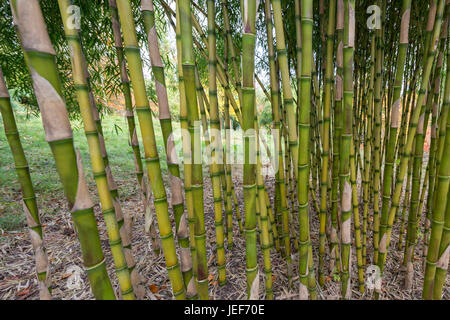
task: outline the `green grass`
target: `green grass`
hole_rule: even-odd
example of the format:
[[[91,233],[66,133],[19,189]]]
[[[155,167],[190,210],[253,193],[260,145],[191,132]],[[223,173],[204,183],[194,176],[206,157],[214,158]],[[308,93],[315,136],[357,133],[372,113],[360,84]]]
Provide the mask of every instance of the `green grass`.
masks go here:
[[[59,208],[51,205],[52,200],[63,197],[63,189],[56,171],[55,165],[49,145],[45,140],[45,136],[40,117],[28,116],[24,107],[14,104],[14,111],[21,140],[28,161],[41,215],[56,214]],[[128,142],[128,129],[124,118],[119,115],[106,115],[102,120],[106,146],[112,171],[119,188],[119,193],[122,199],[138,192],[132,150]],[[21,196],[20,187],[14,167],[13,159],[4,132],[3,122],[1,120],[0,125],[0,229],[7,230],[15,230],[23,228],[25,221],[21,204]],[[94,185],[87,144],[81,121],[73,121],[72,125],[75,147],[80,149],[87,180],[90,185]],[[154,118],[154,125],[163,173],[167,172],[166,159],[159,121]],[[140,140],[139,124],[136,117],[138,136]],[[95,194],[92,199],[97,202],[98,198]],[[143,147],[141,151],[143,157]]]

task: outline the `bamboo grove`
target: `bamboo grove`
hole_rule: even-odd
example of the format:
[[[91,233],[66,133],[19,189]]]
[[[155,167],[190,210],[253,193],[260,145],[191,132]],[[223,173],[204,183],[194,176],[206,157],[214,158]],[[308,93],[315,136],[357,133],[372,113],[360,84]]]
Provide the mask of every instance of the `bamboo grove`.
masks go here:
[[[118,0],[90,1],[88,6],[99,6],[112,36],[105,45],[111,48],[110,63],[117,65],[118,95],[123,96],[128,138],[135,165],[136,185],[144,205],[145,227],[141,234],[132,234],[134,218],[125,213],[110,164],[96,94],[88,61],[93,40],[72,21],[71,9],[79,0],[53,0],[59,20],[48,26],[39,0],[10,0],[6,10],[11,16],[10,26],[29,72],[19,74],[30,79],[45,133],[68,204],[92,292],[96,299],[143,299],[145,275],[140,273],[133,252],[133,237],[147,237],[155,255],[163,255],[174,299],[211,299],[210,273],[217,277],[219,286],[226,286],[231,271],[226,270],[238,237],[244,240],[245,260],[236,262],[244,265],[248,299],[276,299],[281,293],[272,269],[283,260],[282,270],[289,282],[283,289],[301,300],[326,298],[322,292],[330,281],[339,285],[341,298],[389,299],[385,274],[398,270],[397,280],[407,291],[416,286],[418,275],[423,299],[441,299],[448,286],[447,275],[450,252],[450,29],[450,0],[402,1],[322,0],[175,0]],[[14,89],[14,71],[5,59],[0,67],[0,103],[2,120],[22,192],[23,208],[34,252],[40,299],[52,299],[52,274],[44,239],[48,231],[42,226],[31,175],[14,116],[9,90]],[[91,166],[101,208],[101,223],[105,225],[118,287],[114,288],[106,270],[106,262],[93,209],[80,154],[75,145],[58,62],[50,27],[61,29],[61,42],[69,48],[71,85],[85,132]],[[173,36],[178,95],[178,115],[170,105],[166,82],[167,60],[161,55],[159,23]],[[242,128],[243,166],[233,164],[230,128]],[[256,92],[262,92],[264,103],[270,106],[270,123],[263,125]],[[149,59],[156,100],[146,90],[144,61]],[[276,165],[272,178],[264,173],[263,155]],[[205,193],[212,191],[213,206],[205,206]],[[268,141],[258,137],[269,128],[274,133]],[[184,132],[176,141],[175,120]],[[215,239],[207,238],[207,228],[213,228]],[[214,216],[214,224],[206,224],[207,216]],[[163,136],[164,145],[158,145],[157,136]],[[212,241],[214,256],[207,254]],[[161,169],[166,158],[168,173]],[[181,153],[176,152],[176,142],[181,144]],[[153,123],[159,121],[161,133]],[[149,100],[158,107],[152,110]]]

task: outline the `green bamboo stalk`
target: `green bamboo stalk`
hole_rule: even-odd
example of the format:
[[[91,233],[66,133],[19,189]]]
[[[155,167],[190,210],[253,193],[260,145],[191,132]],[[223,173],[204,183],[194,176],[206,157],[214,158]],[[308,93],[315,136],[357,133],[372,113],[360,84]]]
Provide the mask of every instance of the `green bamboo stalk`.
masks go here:
[[[233,246],[233,220],[232,216],[233,212],[232,207],[232,194],[231,190],[232,186],[231,149],[230,125],[229,100],[225,93],[224,95],[224,118],[225,140],[225,156],[224,160],[225,174],[225,203],[226,205],[225,212],[227,224],[227,244],[229,251]],[[228,67],[227,50],[227,41],[224,44],[224,53],[225,71]],[[242,223],[239,218],[239,228],[242,229]],[[228,77],[226,80],[226,84],[228,87]],[[224,92],[228,88],[223,88]],[[221,4],[225,5],[224,0]]]
[[[407,128],[408,127],[410,112],[415,102],[416,95],[411,93],[415,93],[417,72],[418,68],[417,69],[415,75],[407,91],[407,98],[404,105],[405,105],[406,109],[402,118],[402,124],[399,139],[398,149],[397,153],[399,154],[403,153]],[[407,181],[405,189],[405,194],[403,200],[402,205],[398,211],[395,219],[401,218],[399,233],[399,238],[397,247],[399,251],[402,249],[404,232],[406,219],[406,208],[409,203],[409,198],[411,186],[412,166],[412,158],[408,162],[408,166]]]
[[[395,78],[393,90],[393,103],[391,107],[390,123],[389,136],[386,148],[385,164],[383,176],[383,189],[382,206],[380,222],[380,231],[379,256],[378,260],[381,273],[383,272],[383,264],[379,262],[383,260],[386,253],[385,245],[389,208],[390,201],[395,159],[395,153],[398,129],[400,124],[401,109],[401,92],[404,75],[404,68],[406,59],[406,55],[409,41],[408,39],[411,4],[411,0],[402,0],[400,40],[399,44]],[[402,106],[404,111],[406,106]]]
[[[312,160],[311,164],[311,172],[312,180],[314,188],[314,193],[318,191],[317,185],[320,180],[320,171],[322,138],[323,124],[323,117],[322,113],[320,109],[321,100],[320,87],[318,76],[319,72],[318,73],[315,61],[320,60],[318,59],[314,60],[313,57],[312,72],[313,86],[313,90],[312,105],[315,107],[311,109],[311,113],[312,121],[311,119],[312,128],[310,136],[312,144],[310,148],[312,152],[311,156]]]
[[[141,3],[145,31],[148,37],[148,41],[151,65],[154,78],[159,110],[159,118],[162,131],[169,170],[170,182],[170,186],[172,193],[172,197],[171,202],[175,220],[177,237],[180,248],[180,266],[183,276],[187,296],[191,297],[195,296],[195,288],[194,279],[192,273],[192,261],[189,246],[189,234],[187,218],[184,212],[184,208],[182,188],[182,182],[180,178],[179,165],[172,134],[173,131],[165,81],[164,68],[159,50],[158,39],[155,23],[155,18],[153,4],[153,0],[142,0]]]
[[[194,203],[192,189],[192,169],[190,143],[189,136],[183,134],[182,137],[183,161],[184,167],[184,182],[186,205],[188,215],[190,248],[193,265],[193,274],[197,291],[197,259],[195,235],[195,222]],[[188,113],[186,101],[186,94],[183,74],[182,61],[182,48],[181,37],[180,14],[179,3],[177,0],[176,5],[176,25],[175,29],[176,35],[177,57],[177,67],[179,84],[180,98],[180,124],[182,131],[188,133]]]
[[[351,145],[353,137],[352,133],[353,129],[352,126],[354,97],[353,82],[353,66],[355,39],[355,0],[346,0],[344,12],[344,38],[343,61],[344,74],[343,81],[343,95],[344,99],[343,116],[343,126],[340,144],[340,160],[339,173],[341,197],[341,294],[344,299],[349,299],[351,296],[351,267],[350,262],[352,237],[351,236],[352,193],[350,183],[350,161]]]
[[[257,191],[258,195],[257,200],[259,202],[261,230],[260,235],[260,240],[261,250],[263,251],[264,269],[265,276],[266,298],[268,300],[273,300],[272,275],[272,270],[270,252],[271,247],[269,237],[270,237],[269,230],[269,224],[268,208],[266,202],[266,194],[264,184],[264,179],[262,175],[262,166],[260,158],[260,140],[258,137],[256,142],[257,146],[257,166],[256,170],[257,180]],[[255,121],[256,136],[259,137],[258,128],[258,123],[259,122]]]
[[[50,276],[50,269],[48,263],[48,257],[43,238],[43,232],[41,223],[34,189],[27,160],[22,146],[13,111],[11,104],[10,98],[1,67],[0,68],[0,110],[2,117],[5,133],[13,157],[15,169],[21,186],[23,208],[29,230],[32,246],[35,254],[36,272],[39,288],[39,294],[40,300],[52,300],[51,294],[52,290]]]
[[[354,141],[352,140],[351,144],[350,157],[350,177],[352,192],[352,203],[353,221],[355,237],[355,242],[357,262],[358,274],[358,282],[360,293],[363,294],[365,289],[364,288],[364,268],[362,252],[361,226],[360,219],[358,195],[357,184],[357,170],[356,166]]]
[[[439,0],[439,4],[437,8],[436,19],[434,25],[432,40],[424,55],[424,60],[422,81],[416,105],[412,113],[406,142],[403,155],[401,159],[396,180],[395,188],[393,193],[391,206],[388,219],[388,226],[386,234],[386,253],[388,249],[391,237],[391,228],[395,218],[400,199],[400,197],[403,187],[403,181],[406,171],[411,153],[418,122],[423,104],[425,100],[425,95],[436,51],[436,41],[439,36],[442,23],[442,15],[444,10],[445,2],[444,0]],[[383,265],[386,261],[380,261]],[[384,255],[384,260],[386,259],[386,255]]]
[[[417,240],[417,232],[418,228],[417,221],[420,221],[419,201],[422,170],[422,160],[424,152],[424,146],[426,131],[427,131],[428,117],[431,110],[431,104],[434,96],[430,93],[427,98],[428,102],[422,108],[428,110],[420,116],[416,132],[413,160],[413,170],[411,191],[410,206],[408,218],[408,224],[407,229],[403,263],[406,265],[405,288],[407,289],[411,289],[413,280],[414,272],[413,266],[415,245]]]
[[[311,240],[309,240],[308,251],[308,291],[310,299],[311,300],[317,300],[317,295],[316,280],[314,262],[313,257]]]
[[[445,219],[442,237],[439,248],[439,258],[436,267],[433,289],[433,300],[442,300],[442,293],[446,280],[448,271],[450,244],[450,202],[448,199],[449,194],[447,194],[447,205],[445,211]],[[449,127],[447,124],[447,133]]]
[[[384,41],[383,26],[381,24],[380,28],[375,31],[375,41],[376,45],[375,60],[375,73],[374,96],[374,117],[373,140],[373,149],[372,153],[374,165],[373,168],[373,180],[372,184],[373,192],[373,260],[374,264],[377,264],[380,239],[379,235],[380,221],[379,210],[380,212],[380,179],[382,155],[381,137],[382,127],[382,101],[383,67],[383,45]],[[377,4],[381,7],[384,0],[378,0]],[[381,14],[383,17],[384,11]]]
[[[293,170],[291,161],[288,161],[287,172],[286,176],[290,177],[287,182],[286,188],[288,193],[289,204],[286,205],[289,207],[288,215],[289,213],[288,220],[289,232],[291,237],[293,241],[294,248],[294,252],[298,252],[298,240],[297,233],[294,221],[294,216],[298,217],[298,212],[297,212],[295,195],[296,193],[296,187],[294,184],[294,180],[292,177]],[[290,159],[290,149],[288,144],[287,147],[288,152],[286,154],[288,159]]]
[[[112,196],[115,209],[116,217],[119,228],[121,234],[126,233],[122,238],[125,254],[130,256],[131,252],[131,245],[132,233],[133,217],[129,212],[123,214],[120,204],[120,200],[117,185],[113,176],[109,163],[108,153],[107,153],[103,130],[100,117],[91,88],[90,77],[87,66],[86,60],[84,55],[82,55],[84,73],[86,78],[90,105],[98,135],[100,143],[100,148],[102,157],[104,164],[108,186]],[[135,266],[134,259],[126,260],[132,264],[128,264],[130,272],[134,270]],[[137,274],[131,275],[132,279],[138,280]],[[140,290],[142,294],[144,292]],[[82,52],[83,48],[81,48]]]
[[[448,199],[448,192],[450,184],[450,118],[447,112],[446,131],[442,156],[439,167],[436,187],[433,197],[433,203],[432,224],[427,256],[427,262],[425,270],[422,298],[425,299],[439,298],[440,295],[439,288],[442,282],[442,271],[436,272],[437,269],[443,269],[448,262],[448,255],[449,251],[447,226],[448,214],[446,214],[446,203],[442,199]],[[444,95],[444,107],[448,108],[450,101],[450,70],[448,62],[447,67]],[[439,25],[443,10],[443,0],[439,4],[434,33],[439,29]],[[438,278],[438,287],[433,295],[433,289],[436,275]],[[450,13],[450,8],[449,1],[447,1],[447,20]],[[450,57],[450,51],[447,49],[447,57]],[[434,41],[436,34],[433,34]],[[449,27],[445,24],[444,27]],[[433,42],[433,49],[435,47]]]
[[[114,40],[121,78],[122,90],[123,95],[124,95],[126,111],[126,118],[128,125],[130,142],[136,162],[136,175],[138,180],[138,184],[141,185],[144,176],[139,144],[138,140],[137,140],[135,120],[133,110],[130,87],[130,83],[126,69],[126,64],[124,56],[124,51],[121,33],[120,30],[120,25],[116,2],[115,0],[109,0],[109,4],[112,20],[112,25]]]
[[[424,56],[424,60],[422,80],[421,86],[417,100],[416,106],[412,112],[409,127],[407,138],[404,149],[398,169],[395,186],[392,198],[391,206],[388,218],[386,237],[386,252],[388,251],[391,235],[391,230],[396,214],[397,209],[399,205],[400,197],[403,187],[404,176],[405,176],[412,148],[421,111],[421,106],[423,105],[433,62],[436,51],[436,41],[440,33],[442,22],[442,15],[444,10],[445,2],[444,0],[439,0],[439,4],[437,10],[433,33],[432,40],[428,49]],[[379,264],[385,264],[386,255],[384,255],[384,259]]]
[[[257,6],[256,5],[256,0],[244,0],[242,10],[243,31],[242,32],[242,80],[242,127],[244,134],[244,172],[243,185],[245,212],[246,263],[247,285],[247,293],[248,299],[256,300],[259,299],[259,274],[257,262],[257,253],[256,242],[257,238],[256,217],[256,169],[254,156],[256,152],[256,136],[254,128],[255,108],[255,96],[254,79],[255,57],[256,25],[255,27]]]
[[[231,150],[231,142],[230,121],[231,121],[229,109],[229,98],[225,93],[229,88],[229,82],[227,77],[226,80],[226,87],[223,87],[224,95],[224,118],[225,140],[225,155],[224,159],[225,179],[224,190],[223,194],[225,195],[225,211],[227,230],[226,229],[227,237],[227,246],[230,251],[233,247],[233,210],[232,189],[233,181],[232,183]],[[228,71],[228,45],[226,40],[224,43],[224,70]],[[238,223],[240,232],[242,232],[242,222],[239,215]],[[226,6],[226,2],[222,0],[222,7]],[[236,206],[237,212],[239,212],[239,208]]]
[[[441,137],[445,137],[445,126],[443,126],[443,122],[440,123],[440,128],[438,129],[439,97],[441,90],[440,85],[435,84],[434,99],[432,109],[432,118],[430,152],[428,165],[429,173],[429,184],[427,200],[427,205],[424,230],[423,234],[424,244],[423,252],[422,257],[423,255],[424,269],[426,266],[426,259],[431,223],[431,218],[433,198],[433,194],[435,186],[435,179],[437,166],[438,158],[438,140],[445,140]],[[445,22],[447,27],[443,26],[441,32],[440,47],[438,59],[437,63],[440,69],[442,69],[446,39],[448,34],[448,17]],[[448,107],[444,105],[442,112],[442,121],[446,116]],[[440,73],[436,71],[438,75],[437,81],[441,82]],[[439,138],[438,135],[438,131],[439,129]]]
[[[194,229],[195,233],[195,237],[197,258],[197,283],[199,299],[209,299],[208,288],[208,278],[206,248],[206,238],[203,201],[203,178],[201,158],[197,158],[201,155],[201,143],[197,97],[195,86],[195,68],[193,52],[191,13],[190,5],[188,0],[179,0],[182,53],[182,64],[188,115],[188,124],[191,137],[191,152],[193,158],[192,165],[192,194],[194,201],[195,225]]]
[[[278,235],[276,230],[274,217],[273,214],[272,208],[266,187],[264,181],[262,185],[264,189],[266,208],[268,216],[269,222],[269,231],[270,235],[269,240],[270,244],[270,248],[273,248],[275,241],[275,246],[279,246]],[[271,153],[266,141],[264,137],[258,134],[259,139],[258,142],[260,141],[262,142],[266,152],[267,156],[269,159],[270,163],[274,163],[274,160]]]
[[[211,141],[212,145],[211,154],[212,163],[211,164],[211,173],[213,189],[214,204],[217,248],[217,260],[219,276],[219,285],[225,285],[226,281],[225,259],[222,203],[221,186],[221,180],[220,165],[222,164],[223,154],[222,140],[220,128],[220,124],[217,93],[216,74],[216,62],[217,64],[216,51],[215,8],[214,0],[208,0],[207,4],[208,14],[208,35],[209,71],[209,91],[210,113],[210,120],[211,132],[214,137]]]
[[[221,83],[224,87],[228,87],[225,84],[226,78],[230,79],[235,88],[239,93],[238,85],[234,78],[233,78],[228,74],[224,71],[224,65],[220,57],[216,56],[217,60],[217,72],[218,78]],[[207,50],[209,50],[209,45],[205,35],[198,21],[195,16],[191,13],[191,18],[192,24],[197,32],[199,33],[202,40]],[[226,90],[226,93],[229,98],[233,108],[236,116],[242,125],[241,113],[240,109],[236,103],[231,90]],[[197,40],[193,37],[193,41],[200,50],[207,60],[208,55]],[[160,0],[166,8],[167,4],[162,0]],[[173,15],[173,9],[172,11],[169,6],[168,9]]]
[[[156,233],[155,223],[153,218],[154,214],[150,203],[151,191],[146,178],[144,178],[143,166],[138,138],[137,136],[135,120],[131,96],[130,83],[127,72],[122,38],[118,13],[117,9],[116,0],[109,0],[109,5],[111,14],[114,43],[120,72],[122,89],[122,93],[124,97],[126,110],[125,115],[128,127],[129,143],[133,152],[137,180],[141,191],[141,196],[144,207],[145,222],[144,231],[150,234],[152,244],[152,248],[157,257],[160,253],[160,241]],[[113,189],[111,191],[114,197],[116,193]],[[99,138],[103,137],[99,131]],[[100,119],[98,119],[97,123],[100,124]],[[94,119],[96,119],[95,112],[94,114]],[[97,108],[91,108],[95,111]],[[102,125],[98,126],[100,130]],[[129,239],[132,238],[130,233]]]
[[[429,169],[427,168],[425,173],[424,180],[424,181],[422,185],[420,198],[418,212],[417,216],[416,225],[418,229],[420,228],[421,218],[422,220],[422,215],[424,207],[425,194],[426,194],[428,188],[429,178]]]
[[[222,0],[223,15],[224,23],[224,30],[226,39],[225,42],[229,51],[233,70],[235,78],[235,86],[237,90],[240,103],[242,104],[242,89],[240,81],[240,75],[238,63],[238,59],[236,55],[236,49],[233,43],[231,28],[230,29],[229,15],[227,7],[226,0]]]
[[[322,287],[324,284],[324,266],[325,250],[326,236],[325,232],[328,204],[327,199],[329,168],[329,150],[330,114],[332,94],[331,93],[331,87],[333,79],[334,66],[333,65],[334,40],[336,7],[336,0],[330,0],[328,11],[328,18],[326,48],[325,86],[324,93],[323,116],[323,138],[321,178],[321,191],[320,195],[321,201],[320,211],[319,250],[319,283]]]
[[[295,108],[292,94],[291,83],[288,66],[288,63],[283,24],[283,20],[281,12],[281,0],[272,0],[273,16],[276,37],[277,45],[276,49],[277,51],[277,58],[281,74],[281,78],[283,94],[283,101],[288,115],[287,124],[288,122],[289,142],[290,148],[292,149],[293,165],[295,169],[294,174],[295,178],[297,178],[298,173],[296,168],[298,167],[298,144],[296,126]]]
[[[283,210],[281,204],[281,199],[285,196],[282,196],[282,191],[285,187],[284,178],[284,164],[283,169],[279,168],[278,173],[279,180],[277,181],[278,185],[275,186],[275,213],[277,225],[277,231],[279,235],[280,241],[280,249],[282,257],[286,254],[285,247],[285,242],[283,236],[282,225],[281,227],[282,220],[282,216]],[[276,59],[275,62],[275,72],[278,89],[277,100],[278,110],[280,122],[280,131],[276,133],[279,135],[279,144],[274,143],[278,149],[279,163],[284,163],[283,154],[284,156],[283,148],[286,144],[283,139],[285,139],[285,128],[283,120],[284,116],[283,111],[283,105],[281,97],[281,92],[279,88],[279,84],[280,80],[279,76],[280,72],[279,66]],[[274,113],[273,105],[272,107],[272,112]]]
[[[230,50],[230,58],[232,62],[233,66],[233,71],[236,77],[232,78],[234,87],[238,93],[238,98],[241,99],[241,91],[240,74],[238,64],[239,60],[241,57],[241,53],[238,47],[233,43],[232,34],[230,28],[229,19],[229,15],[228,10],[226,4],[226,0],[222,1],[225,6],[222,13],[223,15],[225,30],[221,29],[216,22],[216,29],[223,37],[228,39],[224,42],[233,47]],[[265,88],[257,74],[255,72],[255,78],[260,85],[264,93],[268,99],[270,99],[270,95],[266,88]],[[207,18],[207,13],[197,4],[194,2],[192,2],[193,6],[199,11]],[[223,68],[224,63],[218,58],[219,65]],[[224,70],[228,77],[227,71]]]
[[[331,241],[330,254],[331,258],[330,265],[330,272],[332,272],[336,269],[337,273],[340,273],[341,264],[340,259],[340,252],[338,236],[339,221],[338,202],[338,193],[340,157],[341,156],[340,143],[343,125],[343,101],[343,84],[342,80],[343,74],[343,54],[344,20],[344,4],[343,0],[337,0],[336,33],[337,42],[336,55],[336,67],[335,90],[334,96],[335,100],[334,115],[333,155],[332,180],[331,218],[331,224],[330,243]]]
[[[409,208],[409,203],[412,180],[412,158],[408,163],[407,180],[405,193],[403,201],[403,210],[401,216],[401,220],[399,232],[399,236],[398,245],[397,247],[399,251],[402,249],[403,244],[403,240],[405,233],[406,218],[406,214]]]
[[[62,91],[55,59],[56,54],[50,41],[38,0],[12,0],[11,5],[14,21],[17,26],[27,63],[32,77],[34,89],[40,110],[47,141],[51,148],[69,206],[71,214],[80,242],[84,263],[95,299],[105,299],[112,300],[116,298],[108,276],[93,209],[93,204],[90,198],[86,183],[79,153],[76,154],[73,144],[73,137],[65,103],[62,97]]]
[[[366,121],[367,125],[364,143],[364,174],[362,179],[363,189],[363,238],[362,242],[363,248],[363,264],[366,265],[367,253],[367,238],[368,220],[370,196],[369,191],[369,187],[371,167],[371,155],[372,125],[373,95],[375,72],[374,56],[375,54],[375,44],[374,35],[372,35],[370,42],[371,43],[370,54],[371,58],[370,63],[370,74],[367,104],[367,119]]]
[[[284,150],[284,173],[280,172],[279,179],[280,177],[280,203],[281,207],[280,216],[280,234],[282,235],[284,250],[282,253],[285,257],[287,262],[287,271],[288,281],[291,285],[292,273],[291,241],[291,236],[289,218],[290,214],[291,214],[288,202],[290,177],[291,158],[288,133],[286,126],[283,126]],[[282,119],[282,123],[287,123],[287,114],[286,109],[283,105],[282,111],[283,115]],[[282,106],[281,101],[279,106]]]
[[[237,198],[235,190],[233,181],[231,181],[231,190],[234,207],[234,208],[236,212],[236,219],[238,222],[239,229],[242,234],[243,232],[243,228],[241,215],[239,207],[239,202]],[[236,155],[236,152],[235,153]]]
[[[272,112],[273,116],[274,142],[275,150],[277,150],[278,160],[277,158],[278,169],[275,173],[275,216],[282,211],[281,206],[281,200],[284,196],[281,194],[285,194],[284,183],[284,172],[283,155],[281,141],[281,133],[280,104],[279,106],[280,93],[277,69],[276,68],[273,32],[272,14],[269,0],[265,0],[264,5],[265,9],[266,29],[268,48],[269,62],[270,78],[271,98]],[[280,239],[276,225],[275,219],[273,219],[272,229],[274,233],[276,244],[277,251],[286,246],[284,242]]]
[[[141,132],[143,139],[146,166],[154,197],[154,202],[165,260],[174,295],[176,299],[185,299],[185,293],[183,280],[177,258],[171,225],[169,218],[166,191],[164,187],[158,154],[156,146],[152,117],[146,92],[142,68],[142,61],[140,57],[132,11],[130,2],[125,0],[118,0],[117,5],[124,38],[125,50],[125,54],[129,65],[131,81],[133,86],[137,112],[140,124]]]
[[[129,212],[123,213],[120,204],[120,199],[117,186],[110,167],[100,116],[95,102],[90,83],[90,77],[88,72],[86,62],[84,66],[89,94],[90,104],[100,143],[100,149],[105,169],[106,177],[113,201],[117,222],[123,245],[125,256],[136,296],[139,299],[143,298],[145,293],[145,289],[142,285],[145,280],[139,273],[136,267],[136,263],[132,254],[132,246],[131,242],[132,238],[132,231],[134,216]],[[156,229],[154,223],[151,225],[152,245],[155,253],[159,256],[160,248],[159,239],[156,233]],[[147,189],[147,185],[144,181],[143,185],[146,189],[145,193],[150,197],[152,191]],[[149,197],[145,203],[149,203]]]
[[[437,145],[436,164],[436,170],[435,168],[436,173],[440,171],[439,170],[443,154],[444,147],[445,135],[446,131],[445,120],[449,111],[449,107],[447,104],[443,103],[441,112],[439,118],[438,123],[439,133]],[[446,20],[448,25],[449,22],[448,17]]]
[[[275,245],[276,252],[277,251],[281,250],[279,248],[280,245],[277,231],[275,218],[271,204],[268,194],[267,189],[265,189],[265,196],[267,209],[268,215],[270,222],[270,230],[272,237],[271,246]]]
[[[108,183],[97,128],[91,108],[88,83],[83,65],[83,55],[79,31],[69,25],[70,20],[69,18],[68,9],[71,4],[70,0],[58,0],[60,11],[64,26],[65,36],[71,51],[72,70],[75,88],[86,135],[94,178],[96,183],[103,214],[109,237],[110,246],[123,299],[128,300],[133,300],[136,298],[133,291],[133,287],[131,280],[130,272],[127,267],[127,261],[134,260],[130,250],[126,256],[123,245],[123,238],[128,236],[126,232],[120,232],[120,228],[116,216],[116,208],[119,204],[115,204]]]
[[[242,104],[241,99],[241,94],[242,90],[241,89],[240,82],[235,80],[237,79],[230,76],[231,75],[224,70],[224,64],[218,55],[216,57],[217,63],[217,67],[216,71],[218,72],[219,80],[223,82],[225,78],[229,79],[238,93],[239,102]],[[206,50],[209,50],[209,44],[206,36],[203,31],[201,26],[195,15],[191,14],[192,20],[193,25],[195,30],[200,34],[200,37],[206,48]],[[232,106],[235,108],[236,115],[240,113],[239,109],[236,104]],[[199,48],[203,49],[198,42],[196,44]],[[206,52],[204,55],[207,56]]]
[[[204,90],[199,78],[198,69],[196,65],[194,69],[195,79],[195,84],[197,95],[197,100],[200,113],[201,123],[202,130],[206,148],[209,149],[210,147],[210,140],[208,126],[207,113],[206,115],[205,104],[206,106],[210,103],[206,101],[206,97],[201,94]],[[207,163],[208,170],[210,174],[211,179],[211,165],[210,167],[211,159],[211,154],[209,153],[207,154],[208,160],[208,165]],[[194,154],[194,160],[196,156],[196,152],[193,146]],[[197,134],[197,131],[191,132],[191,136],[193,134]],[[188,120],[191,117],[188,112]]]
[[[292,152],[298,152],[297,197],[299,208],[299,268],[300,290],[300,299],[304,300],[308,298],[308,293],[307,288],[308,284],[309,266],[308,260],[312,258],[309,252],[310,241],[309,220],[309,194],[310,158],[309,149],[310,121],[311,99],[311,79],[313,55],[312,46],[313,14],[313,0],[302,0],[301,4],[302,26],[302,61],[301,90],[301,107],[299,111],[298,122],[298,129],[299,143],[302,147],[301,149],[293,148]],[[294,161],[294,166],[296,165],[297,161]]]
[[[209,103],[206,98],[202,94],[204,90],[199,77],[197,65],[195,65],[195,69],[194,73],[195,75],[195,84],[197,95],[198,106],[200,112],[201,124],[203,132],[203,138],[205,141],[206,148],[210,148],[210,139],[208,127],[208,121],[206,111],[208,107]],[[211,163],[211,155],[207,153],[208,161],[207,163]],[[208,169],[211,175],[211,168],[210,164],[208,165]],[[206,108],[205,107],[206,104]]]

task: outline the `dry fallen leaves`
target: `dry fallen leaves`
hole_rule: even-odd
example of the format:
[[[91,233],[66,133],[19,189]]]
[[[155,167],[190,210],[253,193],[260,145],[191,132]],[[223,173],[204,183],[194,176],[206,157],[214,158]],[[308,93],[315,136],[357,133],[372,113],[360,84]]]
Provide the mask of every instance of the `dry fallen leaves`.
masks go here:
[[[30,292],[30,287],[29,287],[27,288],[26,288],[20,291],[15,295],[19,296],[24,296],[29,294]]]
[[[61,279],[65,279],[71,276],[72,275],[74,274],[72,273],[66,273],[68,274],[63,274],[61,278]]]
[[[149,288],[152,293],[155,293],[159,291],[160,289],[159,287],[154,284],[151,284],[149,287]]]

